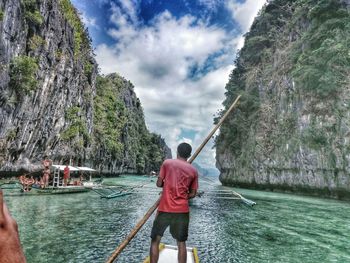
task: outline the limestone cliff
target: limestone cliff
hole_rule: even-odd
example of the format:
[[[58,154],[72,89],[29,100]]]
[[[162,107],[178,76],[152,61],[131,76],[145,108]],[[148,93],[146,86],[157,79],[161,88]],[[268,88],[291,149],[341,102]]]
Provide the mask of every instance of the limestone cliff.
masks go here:
[[[94,100],[94,120],[95,126],[94,134],[95,148],[94,167],[98,167],[102,171],[111,171],[114,173],[128,172],[129,173],[148,173],[151,171],[158,171],[164,158],[171,158],[171,151],[159,135],[148,132],[145,123],[143,111],[140,101],[135,95],[133,85],[128,81],[116,74],[111,74],[105,77],[98,76],[96,88],[97,88],[96,96]]]
[[[154,144],[144,145],[146,149],[127,147],[131,140],[144,140],[143,136],[152,137],[145,127],[141,105],[132,90],[130,83],[120,78],[121,85],[113,91],[120,100],[120,105],[108,110],[109,121],[119,122],[120,109],[128,113],[125,117],[125,123],[110,128],[109,140],[119,147],[119,155],[111,155],[105,141],[99,140],[98,134],[100,121],[96,115],[96,101],[100,99],[98,83],[96,83],[98,65],[94,58],[90,38],[75,9],[68,0],[0,0],[0,171],[33,170],[40,168],[40,161],[46,156],[58,163],[71,160],[74,164],[97,166],[106,173],[114,173],[127,171],[143,173],[153,169],[152,163],[141,164],[138,160],[153,161],[149,148],[154,146],[158,153],[162,153],[159,159],[164,159],[166,146],[159,144],[159,140]],[[134,118],[138,118],[137,123],[142,126],[143,133],[128,133],[127,122],[134,122]],[[141,149],[145,152],[131,152]],[[138,113],[132,114],[135,108]]]
[[[256,19],[246,36],[245,43],[236,60],[236,66],[226,87],[226,99],[224,103],[226,109],[238,94],[242,95],[240,106],[223,126],[216,141],[217,157],[217,167],[221,172],[220,179],[223,184],[262,189],[283,190],[344,198],[350,198],[350,125],[349,121],[350,111],[350,99],[349,95],[350,83],[350,15],[349,11],[350,1],[332,0],[296,0],[292,1],[276,0],[268,2]]]

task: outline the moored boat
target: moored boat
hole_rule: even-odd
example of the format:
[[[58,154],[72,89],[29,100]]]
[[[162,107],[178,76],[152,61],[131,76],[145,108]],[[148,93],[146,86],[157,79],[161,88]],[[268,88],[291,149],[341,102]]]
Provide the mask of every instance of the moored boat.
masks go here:
[[[161,243],[159,246],[159,258],[158,263],[177,263],[178,261],[178,250],[177,246],[168,245]],[[193,248],[187,247],[187,263],[199,263],[198,253],[196,248]],[[150,261],[149,255],[143,262],[144,263],[149,263]]]
[[[90,190],[91,189],[86,188],[83,186],[58,186],[60,187],[37,188],[32,187],[30,191],[23,191],[21,188],[21,193],[24,195],[37,195],[54,194],[58,194],[77,193],[86,192]]]
[[[82,180],[83,176],[83,172],[96,172],[96,170],[86,167],[76,167],[65,165],[67,166],[61,165],[56,165],[54,164],[50,166],[54,169],[52,184],[46,186],[42,184],[34,183],[35,181],[32,177],[30,185],[29,183],[25,184],[26,181],[22,182],[23,178],[21,182],[23,186],[21,190],[21,194],[26,195],[41,195],[62,194],[77,193],[86,192],[91,190],[91,186],[83,184],[85,183]],[[79,180],[72,180],[69,184],[63,180],[60,174],[61,171],[64,171],[65,167],[67,167],[69,171],[75,172],[79,172],[80,176]],[[91,181],[91,174],[90,179]]]
[[[17,189],[22,188],[22,185],[17,182],[8,182],[10,183],[6,183],[0,184],[0,188],[3,189]]]

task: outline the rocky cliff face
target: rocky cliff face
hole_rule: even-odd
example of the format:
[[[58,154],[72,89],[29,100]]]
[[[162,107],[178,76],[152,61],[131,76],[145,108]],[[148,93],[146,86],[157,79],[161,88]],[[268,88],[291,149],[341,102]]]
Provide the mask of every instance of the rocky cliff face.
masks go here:
[[[145,124],[143,111],[140,101],[135,95],[133,85],[128,81],[116,74],[111,74],[105,77],[98,76],[97,81],[97,93],[94,102],[94,124],[95,130],[94,134],[95,148],[94,167],[98,167],[102,172],[109,171],[115,173],[127,172],[128,173],[148,173],[159,169],[164,158],[171,158],[171,151],[160,136],[155,134],[149,133]]]
[[[150,168],[146,166],[136,169],[135,160],[126,146],[123,150],[123,154],[103,159],[103,163],[95,156],[106,157],[104,142],[96,139],[99,121],[96,117],[96,108],[95,103],[98,98],[96,91],[97,65],[94,59],[89,37],[74,8],[68,0],[55,1],[51,0],[0,0],[0,170],[5,171],[24,169],[29,170],[41,169],[40,162],[46,156],[55,162],[60,163],[70,160],[75,164],[86,165],[100,164],[104,172],[123,172],[125,166],[132,171],[145,172]],[[108,117],[118,119],[118,110],[124,108],[131,113],[136,107],[139,112],[135,116],[127,115],[127,118],[140,117],[139,122],[143,121],[144,133],[150,136],[144,124],[141,105],[126,80],[122,80],[123,86],[116,90],[116,96],[120,98],[121,107],[113,108],[115,112]],[[110,134],[110,139],[123,146],[134,139],[139,141],[141,134],[130,134],[126,129],[122,135],[117,132]],[[161,145],[156,149],[164,149],[165,145]],[[125,120],[133,122],[132,118]]]
[[[350,69],[349,43],[350,37],[350,15],[349,11],[350,1],[328,0],[311,1],[297,0],[293,1],[275,0],[269,2],[256,19],[246,37],[245,43],[236,61],[236,67],[231,73],[224,104],[227,107],[239,93],[243,96],[240,105],[236,111],[223,126],[217,140],[217,167],[221,172],[220,179],[223,184],[262,189],[279,190],[317,194],[342,198],[350,198],[350,125],[349,121],[350,111],[349,83]]]

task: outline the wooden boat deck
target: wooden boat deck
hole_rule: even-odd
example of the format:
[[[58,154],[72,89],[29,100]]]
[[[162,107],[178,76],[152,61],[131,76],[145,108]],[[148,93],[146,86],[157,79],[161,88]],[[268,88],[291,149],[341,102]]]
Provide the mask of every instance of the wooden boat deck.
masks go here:
[[[178,255],[178,251],[177,246],[166,245],[162,243],[161,243],[159,247],[160,250],[158,263],[178,263],[178,258],[177,260]],[[193,248],[187,247],[187,263],[199,263],[199,260],[196,248]],[[144,263],[148,263],[150,262],[150,258],[148,257],[142,262]]]

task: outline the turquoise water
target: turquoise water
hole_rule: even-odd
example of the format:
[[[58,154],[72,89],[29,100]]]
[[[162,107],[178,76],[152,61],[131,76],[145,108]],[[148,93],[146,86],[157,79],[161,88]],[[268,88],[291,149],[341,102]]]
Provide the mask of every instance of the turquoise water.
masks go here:
[[[258,203],[252,209],[236,200],[218,199],[208,195],[195,199],[191,207],[190,235],[187,245],[198,247],[200,262],[350,262],[350,204],[347,202],[266,192],[236,189],[246,197]],[[11,190],[7,190],[5,198],[12,214],[18,222],[22,244],[29,263],[52,262],[104,262],[113,250],[119,244],[159,196],[149,188],[155,184],[146,177],[124,176],[120,178],[108,179],[107,182],[113,184],[146,184],[139,193],[115,199],[102,199],[94,192],[75,194],[39,196],[9,196]],[[118,259],[118,262],[141,262],[148,255],[151,225],[154,218],[153,215]],[[227,189],[216,183],[205,181],[200,182],[201,188],[205,190]],[[175,244],[167,230],[163,239],[166,243]]]

